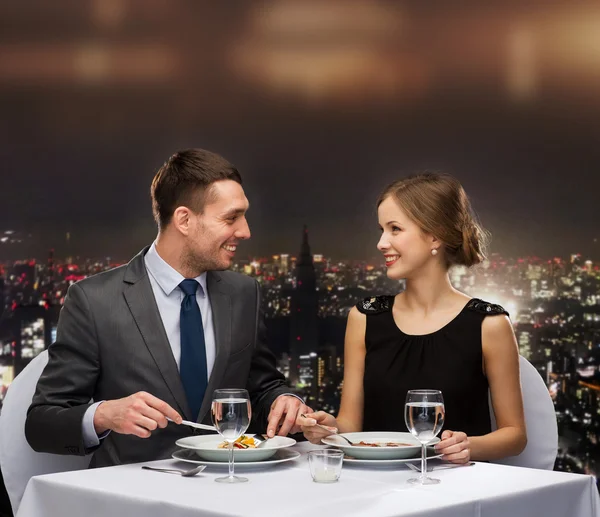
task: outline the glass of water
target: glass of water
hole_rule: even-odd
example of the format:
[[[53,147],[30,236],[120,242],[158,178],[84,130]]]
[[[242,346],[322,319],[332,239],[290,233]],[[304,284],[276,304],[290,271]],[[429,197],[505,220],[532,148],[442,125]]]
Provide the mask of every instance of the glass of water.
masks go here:
[[[229,475],[214,479],[218,482],[232,483],[247,482],[247,478],[239,477],[234,475],[234,442],[245,432],[249,425],[251,417],[251,406],[248,392],[244,389],[218,389],[214,391],[211,409],[213,423],[219,433],[228,444],[229,452]]]
[[[337,482],[340,476],[342,468],[344,452],[336,449],[321,449],[319,450],[313,450],[308,452],[308,460],[310,472],[314,482],[321,483],[326,483]]]
[[[440,483],[439,479],[427,477],[427,444],[433,440],[440,431],[444,423],[445,411],[443,397],[441,391],[435,390],[411,390],[407,392],[405,407],[405,422],[407,427],[411,434],[420,441],[422,446],[421,469],[421,474],[419,478],[412,478],[408,480],[409,483],[426,485]]]

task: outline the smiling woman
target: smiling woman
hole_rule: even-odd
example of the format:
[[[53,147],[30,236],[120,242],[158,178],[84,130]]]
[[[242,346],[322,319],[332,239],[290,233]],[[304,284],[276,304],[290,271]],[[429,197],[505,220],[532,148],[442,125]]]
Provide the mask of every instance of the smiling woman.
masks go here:
[[[396,260],[388,261],[389,251],[394,251],[394,246],[402,246],[410,238],[408,249],[416,246],[425,247],[425,251],[435,256],[439,253],[447,267],[454,265],[463,265],[469,267],[482,262],[486,235],[473,216],[469,200],[460,183],[456,179],[446,175],[425,174],[393,183],[384,190],[377,202],[382,236],[377,248],[384,253],[388,267],[394,264]],[[392,278],[405,278],[401,273],[387,273]],[[391,258],[398,259],[400,255],[391,253]]]
[[[401,409],[408,390],[433,389],[442,391],[446,410],[445,429],[436,448],[449,462],[466,463],[472,459],[489,460],[517,454],[523,450],[526,440],[522,398],[520,389],[518,352],[512,328],[503,308],[477,299],[471,299],[451,286],[448,271],[453,265],[472,266],[483,261],[483,231],[474,218],[467,195],[458,181],[449,175],[422,174],[392,183],[383,191],[377,203],[381,237],[376,248],[384,255],[388,277],[395,280],[406,279],[406,288],[401,294],[367,298],[350,311],[345,346],[345,367],[341,407],[337,419],[323,412],[309,414],[310,421],[303,429],[308,439],[317,443],[327,433],[313,426],[312,422],[338,427],[340,432],[374,431],[406,431]],[[492,433],[489,415],[488,389],[491,393],[494,413],[500,415],[498,429]]]

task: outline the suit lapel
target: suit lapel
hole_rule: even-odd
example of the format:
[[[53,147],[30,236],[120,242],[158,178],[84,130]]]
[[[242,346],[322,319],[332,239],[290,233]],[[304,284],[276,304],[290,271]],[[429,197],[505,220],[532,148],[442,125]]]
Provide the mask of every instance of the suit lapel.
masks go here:
[[[146,248],[130,262],[123,280],[130,285],[125,287],[124,296],[144,341],[173,397],[178,405],[179,412],[189,418],[191,414],[180,378],[179,371],[170,346],[146,270],[143,258],[148,248]]]
[[[228,284],[224,282],[218,273],[208,271],[207,277],[207,288],[211,306],[215,336],[216,356],[212,372],[210,376],[207,388],[198,418],[198,422],[205,420],[209,423],[210,419],[209,411],[212,400],[212,395],[215,389],[217,389],[226,369],[231,348],[231,332],[232,328],[231,321],[232,311],[231,302],[231,296]]]

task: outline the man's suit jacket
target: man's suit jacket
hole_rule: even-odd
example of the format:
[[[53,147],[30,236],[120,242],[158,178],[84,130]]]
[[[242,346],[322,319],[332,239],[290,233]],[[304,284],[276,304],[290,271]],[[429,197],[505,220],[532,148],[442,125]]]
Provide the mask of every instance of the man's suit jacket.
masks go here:
[[[140,391],[146,391],[168,403],[186,419],[190,419],[190,412],[176,363],[157,306],[144,262],[146,248],[126,265],[85,279],[71,286],[60,314],[56,342],[49,347],[49,362],[40,379],[27,416],[25,431],[28,442],[35,451],[63,454],[86,454],[82,433],[82,418],[92,399],[96,401],[119,399]],[[257,282],[246,276],[228,271],[207,273],[207,287],[213,313],[216,347],[216,359],[197,421],[210,423],[210,407],[213,390],[219,388],[247,388],[250,393],[253,413],[251,427],[264,432],[270,407],[276,397],[291,390],[285,386],[284,377],[276,370],[274,358],[265,342],[265,330],[260,309],[260,292]],[[111,432],[94,452],[91,466],[103,466],[167,458],[176,447],[175,440],[193,434],[190,428],[170,423],[165,429],[156,429],[148,439]]]

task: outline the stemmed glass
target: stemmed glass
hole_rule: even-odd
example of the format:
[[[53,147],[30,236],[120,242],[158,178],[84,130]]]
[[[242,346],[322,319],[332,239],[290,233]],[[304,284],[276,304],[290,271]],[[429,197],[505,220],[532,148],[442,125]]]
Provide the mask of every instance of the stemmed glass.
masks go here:
[[[433,440],[440,431],[444,423],[445,411],[443,397],[441,391],[435,390],[409,390],[407,393],[405,407],[405,422],[407,427],[410,432],[422,444],[421,469],[421,473],[419,478],[412,478],[408,480],[409,483],[426,485],[440,483],[439,479],[431,478],[427,476],[427,444]]]
[[[214,391],[211,410],[213,423],[219,433],[228,444],[229,454],[229,475],[214,479],[218,482],[231,483],[245,482],[249,479],[242,477],[234,476],[234,443],[247,429],[249,425],[251,417],[251,406],[248,392],[244,389],[218,389]]]

